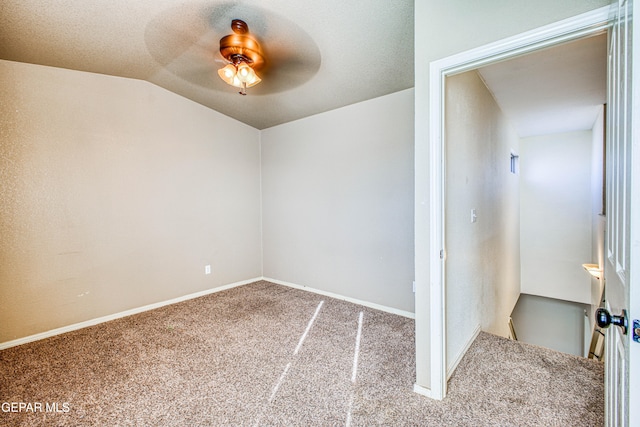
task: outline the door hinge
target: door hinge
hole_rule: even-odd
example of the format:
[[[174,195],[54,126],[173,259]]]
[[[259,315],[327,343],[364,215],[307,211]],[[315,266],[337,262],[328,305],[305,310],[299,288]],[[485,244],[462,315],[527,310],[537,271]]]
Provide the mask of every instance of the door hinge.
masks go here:
[[[440,259],[444,259],[444,249],[441,249],[440,252]]]

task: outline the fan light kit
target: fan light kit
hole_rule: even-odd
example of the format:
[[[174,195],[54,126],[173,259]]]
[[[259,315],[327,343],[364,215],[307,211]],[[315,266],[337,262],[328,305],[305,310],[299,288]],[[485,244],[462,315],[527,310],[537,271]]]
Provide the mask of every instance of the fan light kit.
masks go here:
[[[246,89],[256,85],[262,81],[255,70],[259,70],[264,64],[264,59],[260,45],[254,38],[249,35],[248,25],[244,21],[237,19],[233,19],[231,26],[234,34],[227,35],[220,40],[220,53],[229,64],[218,70],[218,74],[223,81],[230,85],[242,89],[238,92],[242,95],[246,95]]]

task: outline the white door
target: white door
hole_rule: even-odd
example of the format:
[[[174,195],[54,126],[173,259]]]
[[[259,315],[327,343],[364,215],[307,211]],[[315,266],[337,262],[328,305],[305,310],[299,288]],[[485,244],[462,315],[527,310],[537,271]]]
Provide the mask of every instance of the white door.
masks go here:
[[[608,426],[640,425],[640,394],[638,390],[640,370],[640,343],[634,342],[634,318],[640,318],[639,301],[640,281],[636,275],[640,273],[639,256],[640,249],[638,207],[639,180],[638,143],[633,138],[640,138],[640,120],[636,117],[640,112],[640,105],[636,106],[640,82],[636,77],[638,73],[632,65],[640,66],[640,60],[634,62],[640,43],[635,43],[632,27],[633,0],[621,0],[612,6],[612,26],[610,32],[607,118],[606,213],[607,217],[605,271],[605,310],[598,311],[598,322],[602,325],[613,323],[606,330],[605,381],[605,419]]]

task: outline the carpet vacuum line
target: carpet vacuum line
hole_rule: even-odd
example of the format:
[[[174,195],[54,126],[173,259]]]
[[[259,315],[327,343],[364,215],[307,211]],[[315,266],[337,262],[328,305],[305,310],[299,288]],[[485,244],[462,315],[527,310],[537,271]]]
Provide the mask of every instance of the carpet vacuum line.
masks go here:
[[[273,401],[279,389],[286,377],[301,348],[317,317],[324,303],[323,299],[318,305],[298,343],[290,359],[272,390],[271,394],[266,405],[263,408],[254,425],[258,426],[268,407]]]
[[[360,352],[360,345],[362,333],[363,318],[363,314],[362,310],[359,314],[358,323],[358,327],[357,331],[355,347],[351,381],[352,382],[352,386],[346,421],[346,427],[350,427],[352,420],[352,411],[353,405],[355,398],[355,386],[357,374],[359,356]]]

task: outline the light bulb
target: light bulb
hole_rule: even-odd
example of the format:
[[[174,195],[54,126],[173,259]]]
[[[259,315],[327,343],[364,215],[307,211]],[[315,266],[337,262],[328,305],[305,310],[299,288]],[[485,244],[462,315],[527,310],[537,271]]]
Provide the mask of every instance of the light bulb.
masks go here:
[[[234,80],[236,80],[237,76],[236,67],[232,64],[227,64],[226,66],[221,69],[218,70],[218,75],[219,73],[220,78],[228,84],[233,84]]]
[[[243,83],[239,78],[237,74],[236,74],[233,79],[233,80],[230,84],[235,87],[241,88],[243,87]]]
[[[245,90],[261,82],[260,78],[251,67],[245,62],[241,62],[236,65],[231,63],[218,70],[219,77],[228,84],[242,89],[242,94],[246,94]]]
[[[251,87],[256,85],[261,82],[261,80],[253,70],[252,75],[249,82],[248,80],[247,84],[247,87]]]
[[[235,76],[236,72],[234,67],[230,64],[228,66],[224,67],[223,71],[225,75],[226,78],[231,79]]]
[[[252,75],[255,75],[252,68],[247,64],[243,62],[238,65],[238,77],[242,82],[249,83],[252,77]]]

